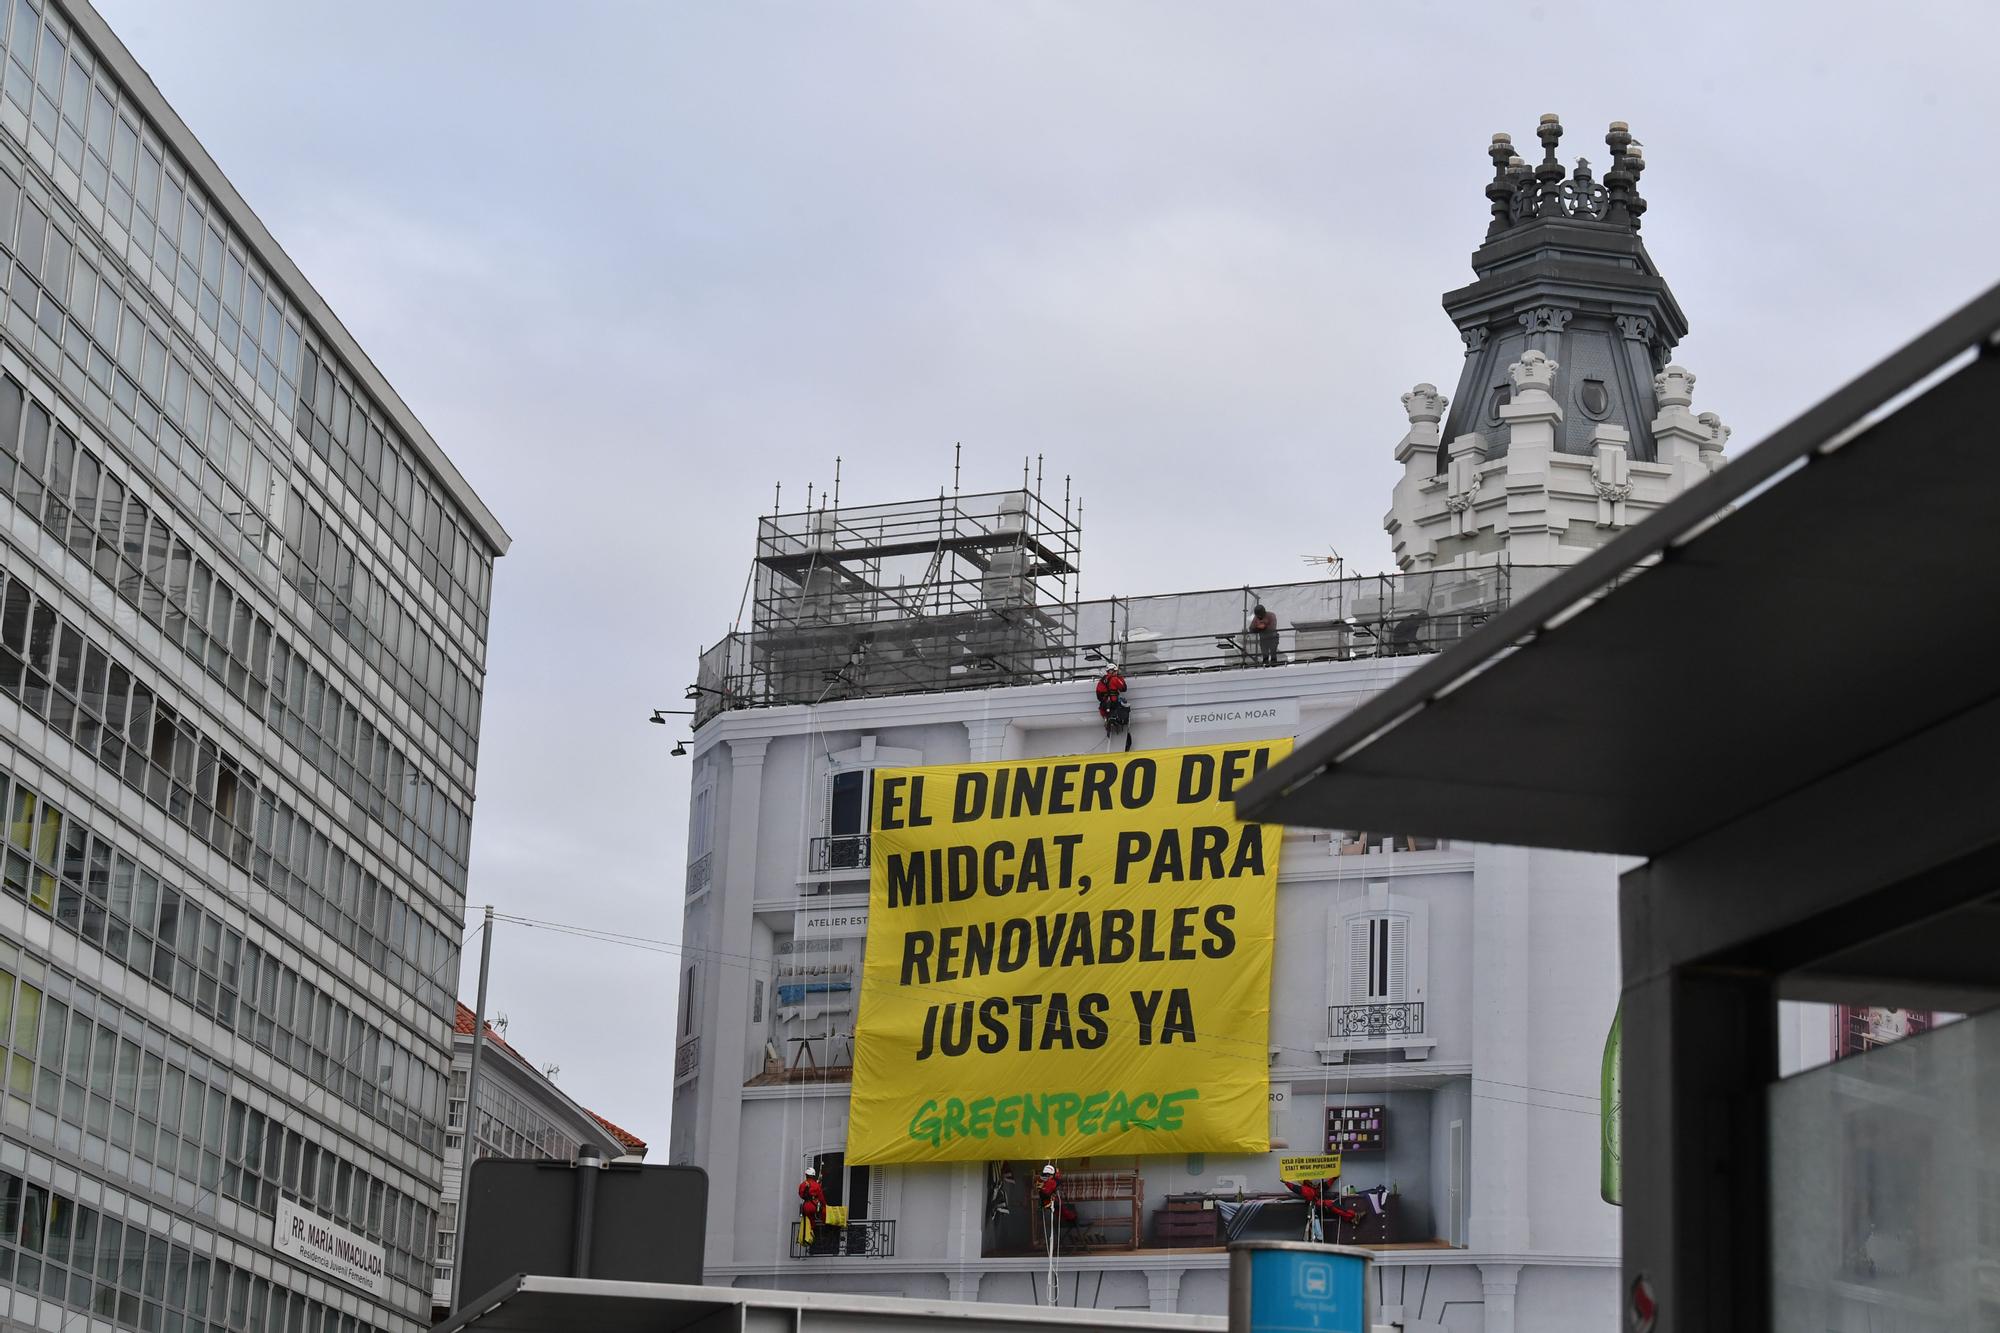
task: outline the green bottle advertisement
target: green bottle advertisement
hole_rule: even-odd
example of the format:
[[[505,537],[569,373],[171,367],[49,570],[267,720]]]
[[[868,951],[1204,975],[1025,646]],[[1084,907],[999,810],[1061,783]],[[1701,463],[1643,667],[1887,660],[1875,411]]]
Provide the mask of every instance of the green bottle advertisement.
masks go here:
[[[1600,1191],[1604,1200],[1613,1205],[1622,1205],[1621,1127],[1622,1123],[1621,1054],[1622,1004],[1607,1035],[1602,1059],[1600,1089],[1601,1143]]]

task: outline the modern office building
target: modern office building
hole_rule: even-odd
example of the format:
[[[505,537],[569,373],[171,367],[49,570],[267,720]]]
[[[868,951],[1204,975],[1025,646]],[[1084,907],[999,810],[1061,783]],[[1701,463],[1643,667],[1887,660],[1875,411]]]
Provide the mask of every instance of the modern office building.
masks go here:
[[[647,1143],[603,1117],[580,1106],[557,1086],[548,1067],[536,1067],[488,1024],[480,1077],[479,1112],[473,1123],[474,1157],[537,1158],[573,1161],[581,1145],[591,1144],[605,1161],[646,1156]],[[474,1013],[461,1002],[456,1008],[445,1142],[443,1202],[438,1215],[433,1319],[440,1322],[450,1312],[459,1209],[463,1194],[463,1149],[467,1123],[466,1097],[475,1029]]]
[[[0,574],[0,741],[6,844],[0,868],[0,1031],[8,1065],[0,1123],[0,1321],[10,1328],[414,1331],[429,1317],[491,569],[509,538],[104,22],[83,0],[14,0],[0,19]]]
[[[1395,449],[1405,468],[1387,524],[1402,573],[1086,602],[1073,597],[1080,547],[1074,506],[1022,490],[765,516],[759,524],[751,624],[704,653],[697,674],[681,1020],[670,1159],[709,1170],[711,1282],[1031,1303],[1045,1301],[1048,1261],[1032,1234],[1026,1185],[1038,1161],[883,1167],[846,1161],[849,1077],[868,902],[870,773],[874,768],[1086,753],[1124,744],[1101,725],[1091,684],[1109,661],[1124,667],[1138,748],[1312,734],[1355,709],[1625,527],[1715,471],[1726,431],[1690,411],[1693,377],[1668,358],[1687,325],[1637,235],[1639,156],[1620,125],[1602,184],[1555,159],[1562,126],[1547,118],[1536,165],[1495,140],[1491,230],[1473,259],[1475,283],[1445,298],[1466,350],[1454,402],[1424,383],[1403,397],[1410,428]],[[1062,1164],[1081,1222],[1063,1267],[1065,1303],[1222,1314],[1228,1238],[1299,1235],[1303,1213],[1279,1189],[1278,1157],[1343,1149],[1347,1183],[1388,1190],[1353,1239],[1378,1247],[1384,1322],[1415,1330],[1603,1329],[1617,1316],[1618,1211],[1600,1198],[1600,1062],[1618,998],[1614,859],[1415,838],[1383,829],[1286,833],[1280,853],[1269,1060],[1269,1153],[1093,1159]],[[813,1162],[849,1223],[804,1245],[792,1230],[799,1170]],[[1258,602],[1281,622],[1272,663],[1245,630]]]

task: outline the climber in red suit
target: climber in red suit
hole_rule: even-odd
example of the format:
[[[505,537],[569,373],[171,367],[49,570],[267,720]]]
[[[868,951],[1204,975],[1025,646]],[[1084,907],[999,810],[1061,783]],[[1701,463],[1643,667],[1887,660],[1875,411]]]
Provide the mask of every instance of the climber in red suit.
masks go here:
[[[1285,1188],[1301,1198],[1311,1208],[1316,1208],[1324,1215],[1333,1215],[1350,1222],[1356,1221],[1357,1212],[1342,1207],[1336,1202],[1338,1186],[1336,1180],[1329,1179],[1317,1182],[1284,1181]]]
[[[800,1215],[815,1226],[823,1224],[826,1214],[826,1197],[816,1169],[808,1166],[797,1190],[800,1201],[799,1208]]]
[[[1037,1184],[1037,1199],[1047,1212],[1052,1223],[1058,1222],[1064,1226],[1074,1226],[1077,1220],[1077,1211],[1062,1197],[1061,1188],[1062,1174],[1053,1164],[1046,1164],[1042,1169]]]

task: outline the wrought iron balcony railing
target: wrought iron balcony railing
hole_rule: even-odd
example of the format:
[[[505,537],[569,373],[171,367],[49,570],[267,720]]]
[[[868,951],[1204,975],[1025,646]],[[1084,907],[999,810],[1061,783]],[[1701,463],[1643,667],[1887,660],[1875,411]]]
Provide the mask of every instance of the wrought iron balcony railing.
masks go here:
[[[810,868],[814,872],[867,869],[869,865],[869,834],[824,836],[812,839],[810,851]]]
[[[1328,1035],[1333,1038],[1388,1038],[1422,1035],[1424,1031],[1424,1005],[1421,1001],[1330,1006],[1328,1010]]]
[[[823,1225],[814,1228],[813,1240],[803,1241],[798,1221],[794,1220],[789,1227],[791,1257],[797,1259],[820,1257],[855,1257],[894,1258],[896,1221],[889,1219],[857,1219],[839,1227]]]

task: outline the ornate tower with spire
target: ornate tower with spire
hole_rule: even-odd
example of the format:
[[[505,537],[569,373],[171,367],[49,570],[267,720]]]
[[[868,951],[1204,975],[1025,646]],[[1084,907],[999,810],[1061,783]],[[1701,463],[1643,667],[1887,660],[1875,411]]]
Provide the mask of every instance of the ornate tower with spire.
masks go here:
[[[1645,156],[1624,122],[1612,122],[1605,139],[1610,163],[1600,182],[1584,158],[1567,172],[1556,152],[1565,129],[1553,114],[1540,117],[1540,162],[1525,162],[1507,134],[1495,134],[1487,151],[1495,173],[1484,190],[1492,213],[1484,242],[1471,258],[1476,281],[1444,295],[1443,304],[1465,343],[1465,359],[1451,399],[1426,382],[1402,396],[1411,427],[1396,449],[1405,470],[1386,521],[1399,567],[1407,571],[1484,564],[1554,565],[1571,562],[1719,468],[1728,431],[1714,415],[1690,412],[1694,375],[1669,360],[1688,323],[1638,235],[1647,204],[1638,191]]]

